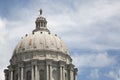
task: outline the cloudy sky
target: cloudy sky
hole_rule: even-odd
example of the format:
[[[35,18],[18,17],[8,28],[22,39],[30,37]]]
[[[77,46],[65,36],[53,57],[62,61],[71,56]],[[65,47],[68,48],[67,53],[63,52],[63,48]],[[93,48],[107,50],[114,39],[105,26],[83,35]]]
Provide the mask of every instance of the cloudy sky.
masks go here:
[[[26,33],[31,33],[32,31],[35,27],[35,21],[39,14],[39,9],[42,8],[43,10],[43,14],[46,18],[48,22],[48,28],[49,28],[51,32],[55,33],[62,38],[68,47],[72,58],[73,58],[73,63],[75,64],[79,71],[78,72],[78,80],[120,80],[120,27],[120,0],[0,0],[0,80],[4,80],[4,75],[3,71],[9,64],[9,60],[17,43],[20,41],[21,37],[24,37]]]

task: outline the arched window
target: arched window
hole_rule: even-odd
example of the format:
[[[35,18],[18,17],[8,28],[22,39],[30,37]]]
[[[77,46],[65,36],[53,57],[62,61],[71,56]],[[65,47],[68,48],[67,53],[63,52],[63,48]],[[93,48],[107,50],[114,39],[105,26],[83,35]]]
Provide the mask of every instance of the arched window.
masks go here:
[[[67,73],[65,73],[65,80],[67,80]]]
[[[26,78],[26,80],[31,80],[31,71],[27,71]]]
[[[43,22],[41,22],[41,27],[43,27]]]
[[[57,70],[53,70],[52,74],[53,80],[58,80],[58,71]]]
[[[40,70],[40,80],[45,80],[45,74],[44,70]]]
[[[15,80],[18,80],[18,74],[16,74],[16,75],[15,78],[16,76]]]

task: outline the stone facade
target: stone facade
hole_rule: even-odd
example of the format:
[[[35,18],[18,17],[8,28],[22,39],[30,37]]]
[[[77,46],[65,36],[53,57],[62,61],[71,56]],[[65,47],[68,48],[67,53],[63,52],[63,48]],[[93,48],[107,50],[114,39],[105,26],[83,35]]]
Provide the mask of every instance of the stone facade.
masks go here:
[[[48,30],[46,26],[47,22],[45,18],[42,16],[42,12],[40,9],[40,15],[36,20],[36,28],[32,33],[33,36],[28,35],[27,36],[28,38],[25,37],[24,39],[19,42],[15,49],[12,57],[10,60],[10,64],[7,69],[4,70],[5,76],[5,80],[77,80],[77,71],[78,71],[72,63],[72,60],[69,54],[69,52],[67,48],[61,40],[60,38],[59,38],[55,35],[50,35],[50,31]],[[46,34],[41,36],[43,37],[40,37],[40,34],[37,33],[41,33],[41,32]],[[45,36],[47,36],[49,37],[49,34],[51,38],[49,38],[48,37],[47,41]],[[36,35],[38,36],[34,36],[34,35],[38,34]],[[47,45],[47,49],[46,47]]]

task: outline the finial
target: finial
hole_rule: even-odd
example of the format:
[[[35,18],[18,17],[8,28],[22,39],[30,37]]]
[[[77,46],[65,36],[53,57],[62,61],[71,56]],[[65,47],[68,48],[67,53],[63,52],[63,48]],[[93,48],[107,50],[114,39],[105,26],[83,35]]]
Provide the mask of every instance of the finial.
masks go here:
[[[40,15],[42,15],[42,9],[38,10],[40,11]]]

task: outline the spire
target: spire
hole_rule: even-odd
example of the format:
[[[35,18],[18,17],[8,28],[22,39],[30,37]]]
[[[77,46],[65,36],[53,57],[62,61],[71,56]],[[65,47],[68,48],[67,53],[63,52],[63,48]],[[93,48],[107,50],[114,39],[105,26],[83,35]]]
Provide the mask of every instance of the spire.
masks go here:
[[[36,19],[35,23],[36,25],[36,29],[32,31],[34,32],[37,31],[48,31],[49,33],[49,30],[47,28],[47,23],[46,18],[42,16],[42,9],[40,9],[39,12],[40,12],[40,16]]]
[[[42,9],[38,10],[40,11],[40,15],[42,15]]]

